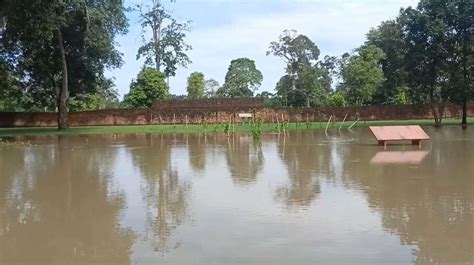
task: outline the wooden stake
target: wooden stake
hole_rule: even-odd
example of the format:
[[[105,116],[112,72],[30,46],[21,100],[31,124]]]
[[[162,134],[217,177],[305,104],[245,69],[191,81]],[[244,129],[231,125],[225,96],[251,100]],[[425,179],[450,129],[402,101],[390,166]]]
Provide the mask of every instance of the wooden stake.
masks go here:
[[[325,132],[327,132],[328,128],[332,118],[332,114],[329,119],[326,127]]]
[[[339,128],[339,131],[341,129],[348,115],[347,113],[346,113],[344,118]]]
[[[348,129],[350,130],[359,120],[359,117],[351,126],[350,125]]]

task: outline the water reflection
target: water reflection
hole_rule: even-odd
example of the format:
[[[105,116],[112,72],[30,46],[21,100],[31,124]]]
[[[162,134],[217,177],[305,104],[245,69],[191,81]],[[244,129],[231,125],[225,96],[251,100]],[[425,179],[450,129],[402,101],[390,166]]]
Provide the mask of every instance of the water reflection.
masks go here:
[[[37,146],[0,147],[0,264],[18,263],[25,264],[141,264],[158,263],[177,264],[276,263],[287,264],[320,262],[329,264],[338,263],[454,263],[467,264],[474,263],[474,191],[474,148],[474,132],[454,128],[426,129],[433,139],[420,149],[408,145],[392,146],[388,152],[375,144],[368,130],[358,129],[351,132],[298,131],[285,134],[266,134],[260,144],[247,135],[130,135],[33,138]]]
[[[232,180],[239,185],[248,185],[256,182],[258,174],[262,171],[264,163],[264,156],[260,145],[258,142],[254,142],[250,136],[246,135],[232,135],[229,137],[222,135],[215,138],[215,143],[218,148],[224,148],[227,165],[232,177]]]
[[[428,151],[380,151],[375,154],[370,161],[371,164],[417,164],[421,163],[424,158],[428,155]]]
[[[313,141],[313,135],[308,133],[304,134],[300,132],[296,132],[290,135],[286,134],[278,135],[277,139],[278,147],[278,153],[285,164],[288,172],[289,184],[278,188],[276,191],[276,197],[280,200],[284,202],[289,206],[297,207],[310,205],[314,198],[318,196],[320,192],[319,180],[317,174],[320,165],[321,153],[320,146],[315,145]]]
[[[469,263],[474,262],[474,221],[473,217],[474,211],[474,164],[466,161],[474,161],[474,151],[473,146],[459,140],[461,136],[456,128],[447,128],[442,131],[428,130],[432,138],[430,156],[423,160],[428,151],[407,151],[414,156],[400,158],[391,154],[387,157],[384,151],[378,158],[381,166],[369,168],[363,163],[353,163],[349,170],[351,174],[350,182],[357,184],[367,195],[367,200],[374,209],[382,214],[382,224],[388,231],[399,236],[403,245],[416,245],[413,258],[415,263]],[[352,147],[350,156],[359,156],[362,161],[369,161],[373,150],[368,149],[364,151]],[[410,167],[401,162],[420,164],[416,167]],[[454,161],[465,161],[458,164]],[[373,162],[379,153],[371,161]]]
[[[192,167],[196,171],[204,171],[206,164],[206,153],[207,135],[195,134],[191,134],[189,135],[185,135],[186,148],[188,149],[189,155],[189,161]]]
[[[143,188],[143,194],[147,209],[147,222],[145,234],[145,240],[150,241],[155,252],[165,252],[178,245],[179,241],[175,242],[171,245],[170,241],[172,230],[187,220],[188,196],[190,189],[190,183],[184,181],[180,181],[178,170],[171,163],[171,152],[173,147],[173,143],[168,136],[161,135],[139,135],[127,137],[128,151],[130,152],[134,165],[139,168],[145,181]]]
[[[110,193],[108,184],[110,175],[107,166],[115,158],[112,148],[103,153],[89,144],[82,145],[82,149],[76,149],[74,142],[81,141],[77,138],[65,138],[61,137],[55,146],[19,148],[8,151],[9,158],[3,157],[12,165],[18,165],[19,171],[15,172],[1,170],[0,179],[16,178],[7,188],[2,185],[2,198],[7,197],[7,201],[2,202],[4,211],[0,239],[0,263],[21,263],[25,262],[55,264],[101,263],[130,264],[130,251],[134,234],[117,226],[119,215],[124,203],[123,195]]]

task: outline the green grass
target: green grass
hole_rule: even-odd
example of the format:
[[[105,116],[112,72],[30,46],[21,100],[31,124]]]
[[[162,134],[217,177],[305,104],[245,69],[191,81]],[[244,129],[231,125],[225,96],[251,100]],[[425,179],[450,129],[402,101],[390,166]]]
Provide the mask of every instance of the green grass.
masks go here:
[[[123,126],[102,126],[80,127],[73,127],[64,131],[59,131],[55,128],[47,127],[4,128],[0,128],[0,137],[12,136],[39,135],[67,135],[90,134],[115,134],[140,133],[224,133],[224,125],[209,124],[205,125],[183,125],[179,124],[175,126],[171,125],[145,125]],[[433,120],[389,120],[385,121],[360,121],[353,127],[364,127],[376,125],[380,126],[385,125],[416,125],[433,126]],[[285,128],[287,130],[324,129],[325,129],[327,122],[314,122],[307,124],[306,122],[286,124]],[[252,126],[248,124],[236,124],[230,127],[229,132],[251,132]],[[261,126],[261,131],[279,131],[276,123],[270,124],[266,123]],[[460,125],[460,119],[444,119],[442,125]],[[330,124],[329,128],[339,128],[341,124],[340,122]],[[354,121],[346,121],[341,128],[348,128]],[[469,118],[468,123],[473,124],[474,118]]]

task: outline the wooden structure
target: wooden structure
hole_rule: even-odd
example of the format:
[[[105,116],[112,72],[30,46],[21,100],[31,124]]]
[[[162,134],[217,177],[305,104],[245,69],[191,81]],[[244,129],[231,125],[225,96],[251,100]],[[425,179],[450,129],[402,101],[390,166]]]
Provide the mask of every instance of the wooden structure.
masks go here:
[[[242,122],[249,122],[251,121],[253,117],[252,113],[239,113],[238,115]]]
[[[380,145],[384,145],[385,149],[388,141],[411,141],[411,143],[416,145],[421,146],[421,141],[431,139],[422,128],[418,125],[412,125],[408,126],[370,126],[369,128],[377,140]]]

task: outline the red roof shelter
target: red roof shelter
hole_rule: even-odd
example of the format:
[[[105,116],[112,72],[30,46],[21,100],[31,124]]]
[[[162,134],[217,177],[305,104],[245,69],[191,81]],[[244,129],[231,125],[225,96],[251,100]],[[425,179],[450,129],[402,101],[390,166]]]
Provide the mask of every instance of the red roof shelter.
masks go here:
[[[421,141],[430,139],[429,135],[427,135],[425,131],[418,125],[411,125],[407,126],[370,126],[369,128],[377,140],[379,144],[384,146],[386,149],[387,141],[401,141],[408,140],[412,142],[412,144],[416,144],[421,146]]]

